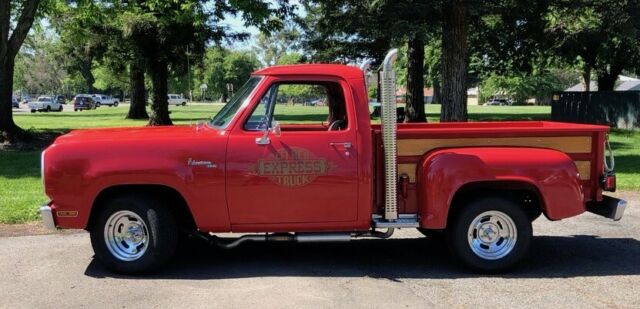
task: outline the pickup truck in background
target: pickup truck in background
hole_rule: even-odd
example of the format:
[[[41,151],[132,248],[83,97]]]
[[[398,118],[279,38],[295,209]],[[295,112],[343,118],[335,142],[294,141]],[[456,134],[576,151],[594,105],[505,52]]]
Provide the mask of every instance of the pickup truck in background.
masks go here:
[[[395,79],[392,68],[397,53],[394,49],[385,60],[382,72],[382,125],[370,123],[365,73],[356,67],[328,64],[280,65],[257,71],[211,121],[191,126],[147,127],[76,130],[60,137],[42,153],[42,172],[45,191],[51,201],[40,210],[48,227],[89,230],[96,258],[115,273],[138,274],[156,270],[174,255],[180,234],[188,234],[227,249],[248,241],[261,242],[291,241],[304,242],[347,241],[358,238],[389,238],[397,228],[416,228],[425,234],[442,234],[455,258],[477,272],[497,272],[509,269],[526,255],[532,236],[532,221],[541,215],[556,222],[588,211],[619,221],[627,203],[602,194],[616,189],[612,163],[606,162],[608,127],[543,121],[396,124]],[[326,106],[309,108],[309,115],[293,114],[287,107],[287,94],[300,87],[309,87],[326,101]],[[246,233],[233,238],[219,237],[218,233]]]
[[[98,107],[105,105],[116,107],[120,104],[119,103],[118,99],[111,96],[99,94],[93,94],[92,97],[95,103],[95,106]]]
[[[44,111],[48,112],[55,111],[62,112],[63,108],[62,104],[55,98],[50,96],[39,96],[36,101],[32,101],[28,103],[28,107],[32,114],[38,111]]]

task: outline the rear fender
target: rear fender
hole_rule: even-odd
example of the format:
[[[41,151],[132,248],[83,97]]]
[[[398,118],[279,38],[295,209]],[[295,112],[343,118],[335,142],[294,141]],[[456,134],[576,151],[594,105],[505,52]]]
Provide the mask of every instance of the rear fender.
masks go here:
[[[559,220],[583,213],[585,209],[582,189],[577,169],[572,159],[564,153],[556,150],[536,148],[502,147],[469,147],[437,150],[427,154],[421,160],[417,176],[420,227],[432,229],[445,229],[452,202],[456,194],[463,186],[476,183],[489,182],[499,187],[493,189],[509,190],[507,186],[500,188],[502,182],[521,183],[525,186],[535,188],[539,196],[544,213],[550,220]]]

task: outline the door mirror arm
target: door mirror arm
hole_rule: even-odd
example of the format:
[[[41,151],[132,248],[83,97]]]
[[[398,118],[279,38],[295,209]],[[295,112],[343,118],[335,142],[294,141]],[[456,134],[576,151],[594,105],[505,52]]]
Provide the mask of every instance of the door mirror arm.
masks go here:
[[[280,125],[277,121],[273,121],[271,127],[264,130],[263,129],[263,134],[261,137],[257,137],[255,141],[257,145],[266,145],[270,144],[270,136],[269,138],[270,133],[272,133],[279,137],[280,135],[281,137],[281,130]]]

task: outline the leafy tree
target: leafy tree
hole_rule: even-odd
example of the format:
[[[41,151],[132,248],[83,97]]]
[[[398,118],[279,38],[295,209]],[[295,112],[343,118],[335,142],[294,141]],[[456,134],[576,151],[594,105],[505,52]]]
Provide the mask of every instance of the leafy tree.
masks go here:
[[[23,43],[37,16],[38,9],[43,0],[32,0],[16,1],[4,0],[0,2],[0,142],[6,140],[12,143],[24,140],[27,138],[23,130],[16,125],[13,119],[12,108],[12,103],[13,83],[15,64],[15,59]]]
[[[547,18],[548,26],[547,32],[555,43],[555,51],[569,63],[582,66],[585,85],[589,85],[592,70],[597,75],[598,91],[613,91],[618,76],[626,69],[636,69],[640,63],[640,0],[582,0],[578,1],[556,0]]]
[[[62,64],[65,56],[59,50],[60,42],[45,29],[38,29],[28,36],[25,41],[21,50],[16,57],[14,84],[13,88],[35,94],[60,93],[63,87],[63,82],[66,76],[66,72]]]
[[[272,66],[279,63],[281,57],[300,48],[299,44],[300,38],[300,33],[293,23],[288,23],[283,29],[271,34],[265,33],[261,33],[257,35],[253,50],[258,56],[263,66]]]
[[[346,62],[363,58],[372,58],[374,66],[379,66],[386,53],[392,45],[407,45],[407,117],[407,121],[425,121],[423,90],[424,84],[423,69],[425,36],[437,24],[437,1],[421,0],[381,1],[332,0],[334,1],[305,1],[308,13],[302,25],[305,30],[305,46],[312,51],[314,59]]]
[[[239,89],[246,81],[250,76],[250,74],[258,68],[260,64],[255,55],[248,51],[232,51],[219,47],[208,48],[203,64],[203,80],[196,81],[197,84],[204,83],[208,86],[207,91],[209,94],[226,102],[229,95],[227,85],[232,84],[234,89]]]

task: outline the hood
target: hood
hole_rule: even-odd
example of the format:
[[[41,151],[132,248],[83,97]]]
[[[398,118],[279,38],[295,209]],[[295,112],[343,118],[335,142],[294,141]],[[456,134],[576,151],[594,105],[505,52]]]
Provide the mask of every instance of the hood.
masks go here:
[[[193,137],[197,131],[195,126],[150,126],[146,127],[105,128],[74,130],[56,139],[55,144],[62,144],[86,142],[107,141],[131,141],[138,140],[143,141],[169,139],[177,139]]]

